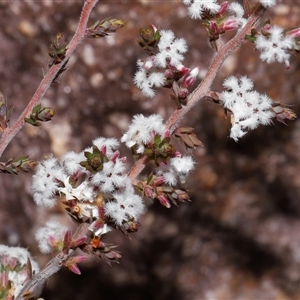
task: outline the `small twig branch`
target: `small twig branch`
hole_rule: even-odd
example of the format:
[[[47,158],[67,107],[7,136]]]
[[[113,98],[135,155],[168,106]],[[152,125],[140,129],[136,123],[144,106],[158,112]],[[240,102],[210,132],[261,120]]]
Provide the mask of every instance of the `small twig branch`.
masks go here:
[[[262,5],[258,5],[256,9],[250,17],[249,17],[247,22],[243,28],[228,42],[219,50],[212,62],[209,68],[206,76],[202,82],[198,85],[188,98],[187,105],[177,110],[171,115],[166,124],[167,129],[169,129],[173,133],[176,128],[176,126],[182,118],[202,97],[206,95],[210,88],[220,68],[228,56],[244,42],[245,36],[248,32],[249,33],[254,24],[260,19],[265,11],[265,9]]]
[[[38,297],[47,279],[60,270],[63,265],[64,262],[72,255],[74,251],[71,251],[69,254],[59,253],[56,257],[52,258],[45,268],[35,275],[33,277],[29,282],[27,282],[19,294],[15,299],[18,300],[23,300],[28,298],[29,297]]]
[[[220,68],[228,56],[243,43],[246,34],[250,32],[251,29],[257,21],[261,18],[266,10],[260,3],[252,14],[248,19],[245,25],[230,41],[223,45],[214,58],[209,68],[206,76],[202,82],[197,86],[193,92],[189,95],[187,105],[175,111],[169,118],[166,124],[166,128],[170,130],[171,134],[176,130],[177,125],[186,113],[199,102],[202,97],[205,96],[214,80]],[[137,177],[144,168],[147,162],[146,156],[145,155],[138,160],[136,162],[129,172],[129,176],[132,181]]]
[[[5,130],[0,141],[0,158],[4,151],[10,142],[21,128],[23,127],[25,122],[24,119],[29,116],[33,109],[44,95],[47,90],[50,86],[53,81],[56,77],[61,69],[73,53],[85,36],[88,21],[92,10],[98,0],[85,0],[84,4],[78,25],[77,29],[72,39],[68,45],[65,57],[59,64],[56,64],[51,67],[41,82],[35,93],[25,109],[14,124],[9,128]]]
[[[15,300],[22,300],[26,299],[26,295],[38,297],[45,283],[50,277],[61,269],[70,256],[72,256],[75,250],[71,249],[67,254],[62,251],[49,261],[49,263],[38,273],[33,276],[31,280],[26,283]],[[89,224],[83,222],[77,229],[73,236],[73,241],[85,235],[87,236],[89,231],[88,228]]]

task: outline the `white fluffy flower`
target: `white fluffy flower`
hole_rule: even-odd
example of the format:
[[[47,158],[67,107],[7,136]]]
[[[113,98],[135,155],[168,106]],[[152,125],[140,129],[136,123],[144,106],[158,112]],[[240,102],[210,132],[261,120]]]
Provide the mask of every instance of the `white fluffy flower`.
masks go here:
[[[191,18],[196,19],[202,19],[202,13],[206,10],[207,10],[213,14],[217,13],[219,11],[220,7],[216,0],[183,0],[183,3],[188,6],[188,13]]]
[[[87,172],[85,168],[80,165],[80,161],[81,162],[87,159],[85,157],[83,152],[77,153],[73,151],[69,151],[71,152],[67,152],[62,158],[62,162],[66,172],[70,176],[75,174],[76,173],[85,173]]]
[[[159,87],[163,86],[165,79],[165,77],[163,73],[157,72],[149,72],[145,69],[143,68],[139,68],[139,70],[135,73],[134,80],[135,85],[140,89],[145,96],[150,97],[154,97],[155,93],[153,89],[155,87]]]
[[[109,202],[105,203],[104,210],[105,208],[105,214],[113,219],[117,225],[122,226],[124,221],[128,221],[132,218],[136,221],[144,211],[145,207],[140,196],[134,194],[134,190],[131,185],[128,185],[124,191],[114,193],[113,196],[114,200]]]
[[[91,183],[100,188],[102,192],[103,192],[107,193],[112,192],[117,188],[124,187],[127,183],[127,176],[124,176],[123,173],[125,170],[125,166],[123,162],[119,159],[118,160],[117,158],[115,163],[111,161],[107,162],[103,164],[103,169],[95,174],[93,176],[91,179]]]
[[[225,80],[223,85],[227,90],[222,93],[222,98],[223,106],[231,111],[233,114],[231,121],[232,125],[230,137],[236,141],[247,133],[248,130],[254,129],[260,124],[267,125],[271,123],[271,119],[274,115],[271,109],[272,107],[272,100],[268,96],[259,94],[258,92],[252,90],[253,86],[253,82],[245,76],[241,77],[239,81],[234,75]]]
[[[275,5],[276,5],[276,0],[259,0],[260,3],[266,8],[271,7]]]
[[[293,48],[295,41],[291,36],[285,36],[281,27],[275,25],[268,30],[269,36],[259,35],[255,42],[257,49],[261,51],[260,58],[268,63],[273,63],[271,62],[277,61],[285,64],[289,69],[289,59],[290,55],[287,51]]]
[[[188,48],[187,47],[186,42],[183,38],[177,39],[175,39],[175,37],[174,33],[170,30],[161,30],[160,32],[161,36],[158,45],[159,51],[155,56],[155,61],[157,66],[160,67],[164,68],[169,64],[170,64],[175,67],[179,66],[184,58],[182,54],[186,53]]]
[[[244,18],[243,17],[245,13],[243,8],[242,5],[236,2],[231,2],[229,6],[229,11],[230,11],[235,14],[235,20],[241,28],[246,24],[247,20]]]
[[[99,137],[94,140],[93,141],[93,145],[97,147],[100,151],[102,148],[102,147],[106,147],[106,154],[109,158],[110,157],[114,154],[115,150],[119,147],[119,141],[115,138],[109,138]]]
[[[48,221],[45,227],[39,228],[37,232],[36,233],[35,238],[38,243],[39,248],[42,253],[51,253],[53,249],[53,245],[51,243],[50,237],[54,240],[58,241],[62,241],[64,238],[64,236],[68,229],[57,221]]]
[[[136,86],[140,89],[145,96],[149,97],[153,97],[155,94],[154,88],[160,87],[164,85],[166,80],[164,73],[158,71],[153,69],[165,68],[170,65],[173,67],[178,68],[182,66],[182,61],[184,58],[183,54],[187,51],[187,46],[186,41],[182,38],[176,39],[174,33],[170,30],[161,30],[159,42],[157,46],[158,50],[157,54],[149,57],[145,60],[138,60],[137,65],[138,69],[134,76],[134,82]]]
[[[49,158],[38,165],[37,173],[33,175],[32,182],[32,186],[33,198],[37,205],[48,207],[53,207],[56,201],[54,196],[58,191],[58,187],[60,182],[64,181],[67,177],[62,167],[58,163],[56,158]]]
[[[29,257],[32,269],[36,274],[39,270],[38,265],[32,258],[29,252],[25,248],[17,247],[9,247],[5,245],[0,245],[0,269],[4,279],[5,273],[6,273],[8,280],[11,281],[14,289],[14,296],[18,295],[26,282],[27,282],[29,278],[27,270],[27,262]]]
[[[192,158],[191,156],[184,156],[182,157],[178,157],[172,158],[170,159],[170,163],[173,168],[180,173],[185,174],[189,173],[190,171],[194,169],[194,165],[195,163]]]
[[[162,117],[158,115],[153,115],[146,117],[140,114],[141,115],[135,115],[132,122],[129,127],[126,133],[122,136],[121,141],[125,143],[128,148],[130,148],[137,145],[137,153],[144,153],[144,146],[148,143],[152,141],[155,135],[155,134],[162,135],[165,130],[165,126]]]
[[[158,175],[162,175],[164,178],[164,182],[169,185],[171,186],[175,186],[179,180],[183,185],[186,181],[186,179],[188,175],[194,168],[195,163],[191,156],[178,156],[180,157],[175,157],[170,159],[170,161],[168,165],[164,167],[160,167],[158,170]]]

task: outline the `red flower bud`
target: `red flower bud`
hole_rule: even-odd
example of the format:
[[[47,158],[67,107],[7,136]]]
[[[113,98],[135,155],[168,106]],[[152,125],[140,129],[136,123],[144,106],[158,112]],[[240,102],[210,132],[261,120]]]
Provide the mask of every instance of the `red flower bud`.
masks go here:
[[[170,208],[171,206],[170,202],[169,201],[165,195],[162,194],[158,196],[158,200],[159,200],[161,204],[167,208]]]

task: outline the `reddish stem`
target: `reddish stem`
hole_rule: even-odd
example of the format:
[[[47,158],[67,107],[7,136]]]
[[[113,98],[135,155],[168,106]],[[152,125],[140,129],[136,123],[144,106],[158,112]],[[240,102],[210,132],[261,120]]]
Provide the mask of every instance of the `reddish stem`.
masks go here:
[[[32,98],[25,109],[14,124],[10,127],[5,130],[0,141],[0,158],[4,151],[10,142],[21,128],[23,127],[25,122],[24,119],[29,116],[33,109],[44,95],[47,90],[50,86],[56,76],[78,46],[85,36],[85,34],[89,17],[93,8],[98,1],[99,0],[85,0],[76,32],[67,47],[67,51],[64,60],[59,64],[53,65],[49,70],[39,85],[37,89]]]

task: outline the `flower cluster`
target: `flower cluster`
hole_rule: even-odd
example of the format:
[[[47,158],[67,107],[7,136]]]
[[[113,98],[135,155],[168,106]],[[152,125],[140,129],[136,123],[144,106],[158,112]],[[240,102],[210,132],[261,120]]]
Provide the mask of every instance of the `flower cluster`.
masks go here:
[[[177,202],[185,202],[189,201],[189,196],[187,191],[182,187],[178,185],[178,181],[180,181],[180,184],[184,184],[188,175],[194,168],[195,163],[191,156],[182,156],[178,153],[178,157],[170,158],[168,164],[165,165],[161,165],[155,173],[149,176],[146,180],[140,181],[136,184],[136,189],[140,194],[153,200],[158,200],[160,204],[168,208],[172,207],[170,202],[177,206]]]
[[[150,56],[144,60],[138,60],[137,64],[138,70],[134,77],[134,82],[138,88],[140,88],[144,95],[152,98],[155,94],[153,88],[167,85],[167,79],[171,75],[168,73],[181,72],[183,76],[190,71],[181,64],[184,58],[183,54],[187,52],[187,48],[186,41],[182,38],[177,39],[171,30],[158,30],[153,26],[147,30],[150,31],[155,38],[155,47],[151,47]],[[145,36],[142,34],[143,41],[140,44],[145,45]],[[145,49],[149,52],[149,46]],[[147,35],[147,43],[148,41],[149,37]],[[166,71],[162,73],[160,70]]]
[[[61,197],[62,201],[67,207],[68,212],[77,222],[87,222],[91,224],[90,229],[95,235],[100,236],[111,230],[111,226],[128,228],[128,223],[137,222],[137,220],[144,210],[144,206],[140,197],[136,195],[129,179],[125,173],[125,157],[121,158],[119,151],[114,150],[119,144],[116,139],[106,139],[101,137],[93,141],[93,146],[84,150],[80,153],[70,152],[63,156],[61,162],[52,157],[39,164],[37,172],[33,177],[32,189],[35,202],[39,205],[51,207],[55,204],[57,196]],[[61,236],[64,234],[64,229],[57,230],[56,224],[51,223],[45,228],[40,230],[36,237],[40,244],[40,247],[43,252],[48,252],[53,245],[47,245],[47,236],[52,236],[51,244],[57,234]]]
[[[32,271],[37,272],[40,270],[37,264],[32,258],[30,254],[26,249],[19,247],[9,247],[4,245],[0,245],[0,295],[1,299],[5,299],[10,300],[14,299],[14,296],[18,295],[25,283],[29,280],[31,275],[28,271],[28,260],[30,260],[31,268]]]
[[[295,42],[294,38],[290,35],[284,33],[282,28],[276,25],[272,26],[268,24],[266,24],[260,35],[256,38],[255,43],[256,48],[261,51],[260,58],[268,63],[273,63],[271,62],[277,61],[286,65],[287,69],[291,68],[289,62],[290,53],[295,46]]]
[[[189,199],[187,192],[182,187],[175,187],[179,184],[184,184],[188,175],[194,168],[195,161],[189,156],[182,156],[170,142],[170,132],[166,129],[161,117],[157,115],[153,115],[146,117],[140,115],[136,115],[129,127],[128,131],[123,135],[122,140],[135,154],[145,154],[158,168],[146,180],[137,182],[135,188],[141,195],[154,200],[157,199],[164,206],[170,208],[170,201],[175,204],[179,201],[183,202]]]
[[[180,182],[180,183],[184,184],[188,175],[194,168],[195,163],[192,158],[191,156],[183,156],[179,155],[181,156],[175,157],[170,159],[170,162],[167,168],[160,168],[159,172],[157,173],[164,177],[164,182],[171,186],[175,186],[178,182],[178,178]]]
[[[222,34],[223,34],[227,31],[236,30],[244,26],[247,20],[243,17],[244,15],[244,10],[242,6],[237,2],[233,2],[230,4],[226,1],[219,5],[213,0],[209,1],[205,1],[201,0],[197,1],[183,0],[184,4],[189,5],[188,12],[191,18],[203,20],[202,23],[206,28],[208,33],[209,41],[213,49],[218,50],[218,46],[216,42]]]
[[[121,141],[125,143],[128,148],[135,148],[136,153],[143,154],[145,150],[145,146],[154,139],[156,134],[161,135],[165,132],[165,126],[162,117],[158,115],[153,115],[146,117],[140,114],[133,117],[133,120],[128,129],[121,139]]]
[[[140,194],[153,200],[158,200],[160,204],[168,208],[172,207],[170,202],[177,206],[177,202],[186,202],[190,200],[188,193],[182,186],[178,185],[178,179],[182,185],[185,182],[188,175],[194,168],[195,163],[191,156],[182,156],[179,153],[178,156],[170,159],[168,164],[160,166],[156,171],[155,174],[151,174],[146,180],[139,181],[136,185],[136,189]]]
[[[259,94],[258,92],[252,90],[253,88],[253,83],[248,77],[244,76],[239,79],[233,76],[231,76],[224,81],[223,85],[227,90],[222,93],[221,101],[225,109],[230,111],[232,113],[231,118],[232,126],[230,136],[232,138],[236,141],[247,133],[248,130],[253,130],[260,124],[267,125],[271,123],[271,120],[275,115],[272,109],[272,100],[268,96]]]

